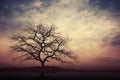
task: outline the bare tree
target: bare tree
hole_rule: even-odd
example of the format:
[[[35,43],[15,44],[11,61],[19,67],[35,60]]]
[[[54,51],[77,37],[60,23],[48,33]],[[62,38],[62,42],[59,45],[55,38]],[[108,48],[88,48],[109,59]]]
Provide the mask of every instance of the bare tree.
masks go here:
[[[74,59],[75,58],[72,54],[72,53],[68,48],[67,46],[66,48],[66,45],[68,41],[68,40],[60,36],[60,34],[56,32],[56,28],[57,29],[54,25],[46,26],[42,24],[34,26],[33,25],[29,25],[27,26],[23,29],[24,31],[23,33],[15,35],[14,35],[10,38],[16,43],[12,46],[11,47],[14,52],[15,50],[17,54],[18,53],[22,54],[18,57],[25,57],[25,60],[36,60],[40,62],[42,67],[44,67],[45,62],[49,62],[53,59],[59,61],[63,63],[64,63],[68,62],[64,58]]]

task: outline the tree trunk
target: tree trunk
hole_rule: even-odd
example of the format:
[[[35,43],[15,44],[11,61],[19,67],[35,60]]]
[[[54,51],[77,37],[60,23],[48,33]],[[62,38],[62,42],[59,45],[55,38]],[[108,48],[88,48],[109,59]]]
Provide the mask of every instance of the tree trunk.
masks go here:
[[[44,71],[45,67],[44,69],[45,65],[44,66],[45,62],[43,62],[45,61],[41,62],[41,68],[43,73]]]
[[[41,62],[41,67],[44,68],[44,62]]]

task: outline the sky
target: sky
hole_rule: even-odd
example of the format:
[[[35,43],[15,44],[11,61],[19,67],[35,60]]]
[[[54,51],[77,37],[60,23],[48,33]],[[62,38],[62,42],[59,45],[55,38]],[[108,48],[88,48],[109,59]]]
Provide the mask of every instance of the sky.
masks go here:
[[[0,0],[0,52],[0,67],[15,67],[38,66],[39,64],[38,62],[32,61],[21,62],[20,60],[15,60],[15,57],[19,55],[11,53],[9,47],[14,44],[13,43],[10,39],[11,36],[18,33],[22,27],[23,27],[28,24],[40,24],[40,23],[49,25],[51,24],[55,24],[58,28],[58,30],[63,36],[68,37],[72,40],[68,44],[72,51],[74,55],[77,55],[78,59],[72,64],[65,64],[62,66],[68,67],[70,66],[76,68],[91,68],[89,69],[95,68],[102,69],[107,68],[116,69],[120,68],[120,57],[119,59],[120,53],[120,27],[119,29],[120,23],[119,24],[120,18],[120,0]],[[58,63],[57,63],[56,64],[60,66],[62,65]],[[49,64],[54,65],[54,62]]]

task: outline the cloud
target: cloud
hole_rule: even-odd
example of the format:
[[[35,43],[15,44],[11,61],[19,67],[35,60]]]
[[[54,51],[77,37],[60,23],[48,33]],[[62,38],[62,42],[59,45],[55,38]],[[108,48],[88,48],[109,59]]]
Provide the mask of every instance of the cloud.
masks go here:
[[[90,0],[90,4],[95,7],[99,7],[101,9],[106,10],[110,10],[111,12],[116,11],[116,12],[120,12],[120,8],[119,4],[120,6],[120,1],[118,0],[114,1],[116,0]],[[115,13],[114,12],[114,14],[115,14]]]
[[[96,7],[92,7],[89,3],[91,1],[87,0],[65,0],[61,0],[57,1],[51,0],[52,1],[44,0],[40,0],[42,1],[36,0],[29,3],[27,5],[25,1],[25,4],[15,4],[12,12],[12,16],[8,19],[8,21],[5,20],[8,25],[11,25],[11,27],[9,28],[13,29],[12,26],[16,26],[16,30],[19,27],[24,26],[24,25],[29,23],[36,24],[42,23],[49,24],[56,24],[57,27],[59,27],[59,30],[63,36],[69,36],[72,40],[70,44],[71,45],[73,50],[79,52],[87,53],[89,51],[95,51],[95,53],[100,49],[100,45],[103,44],[103,39],[112,35],[113,36],[116,31],[115,28],[117,25],[118,24],[114,17],[113,17],[109,11],[100,10],[100,9]],[[15,10],[18,8],[19,8],[19,10]],[[47,6],[45,5],[46,3],[47,5]],[[114,31],[111,30],[115,29],[114,30]]]
[[[114,36],[111,42],[111,45],[114,46],[118,46],[119,48],[120,44],[120,33],[117,33],[116,36]]]

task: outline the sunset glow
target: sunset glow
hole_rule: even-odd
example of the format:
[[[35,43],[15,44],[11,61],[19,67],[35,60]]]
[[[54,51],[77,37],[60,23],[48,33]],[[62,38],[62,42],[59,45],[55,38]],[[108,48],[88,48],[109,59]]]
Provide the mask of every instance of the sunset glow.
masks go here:
[[[27,3],[14,3],[10,8],[11,12],[12,13],[7,16],[3,13],[4,14],[0,14],[0,23],[3,23],[0,27],[0,38],[1,36],[0,45],[0,65],[3,66],[28,66],[35,65],[33,66],[39,65],[39,63],[31,61],[24,62],[14,61],[14,59],[16,56],[16,54],[12,54],[9,50],[9,46],[13,45],[13,43],[10,39],[10,37],[14,34],[18,34],[21,28],[28,24],[32,24],[36,25],[40,23],[47,25],[55,24],[58,28],[58,32],[60,32],[62,36],[69,37],[70,39],[69,43],[69,47],[75,55],[77,55],[78,59],[73,63],[75,68],[80,68],[87,67],[85,68],[94,67],[96,68],[101,67],[107,67],[109,66],[111,68],[115,67],[120,67],[119,59],[120,43],[120,35],[119,24],[120,26],[119,19],[119,15],[117,18],[114,13],[115,12],[111,12],[111,8],[106,9],[102,9],[98,6],[94,6],[91,4],[92,0],[49,0],[35,0]],[[4,5],[5,8],[9,7],[8,5]],[[55,62],[58,65],[62,65],[56,62]],[[50,63],[51,66],[55,63]],[[67,64],[63,66],[68,66],[68,64]],[[70,66],[72,66],[71,63]]]

